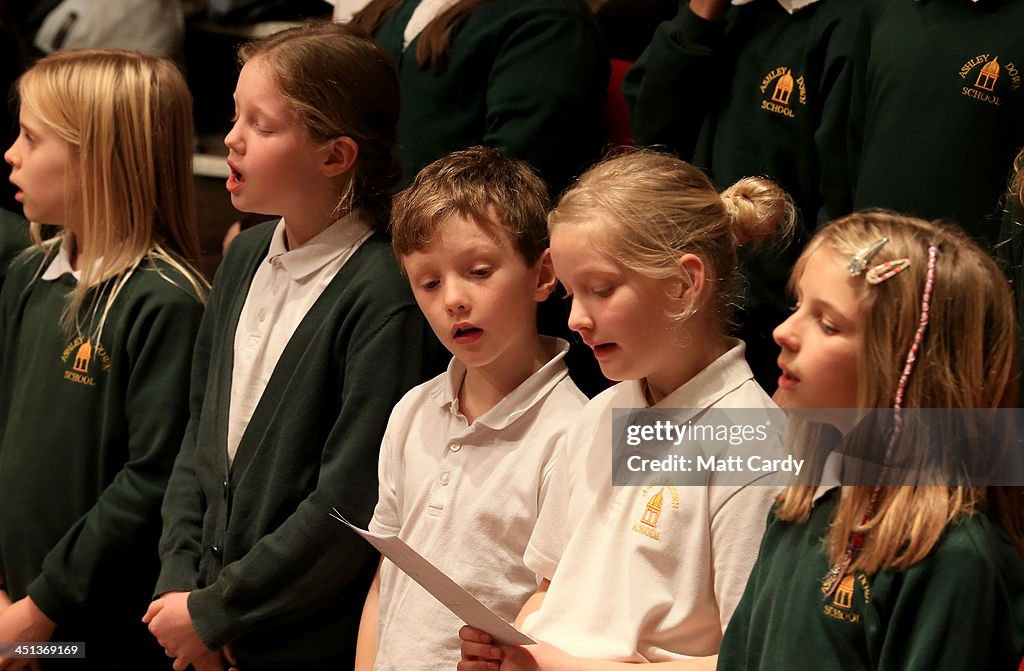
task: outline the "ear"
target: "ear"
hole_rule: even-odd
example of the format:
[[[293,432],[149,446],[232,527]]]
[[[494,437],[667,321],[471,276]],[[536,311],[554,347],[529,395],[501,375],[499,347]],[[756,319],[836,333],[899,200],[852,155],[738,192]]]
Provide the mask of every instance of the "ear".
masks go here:
[[[352,168],[358,156],[358,145],[353,139],[347,136],[342,136],[333,140],[326,148],[326,153],[320,168],[322,174],[328,177],[334,177],[344,174]]]
[[[702,298],[704,294],[706,281],[706,268],[702,259],[694,254],[688,253],[680,256],[676,262],[679,273],[680,288],[678,294],[679,299],[691,305],[697,304]]]
[[[542,302],[546,300],[556,288],[558,280],[555,275],[549,249],[545,249],[535,263],[534,268],[537,273],[537,283],[534,296],[535,302]]]

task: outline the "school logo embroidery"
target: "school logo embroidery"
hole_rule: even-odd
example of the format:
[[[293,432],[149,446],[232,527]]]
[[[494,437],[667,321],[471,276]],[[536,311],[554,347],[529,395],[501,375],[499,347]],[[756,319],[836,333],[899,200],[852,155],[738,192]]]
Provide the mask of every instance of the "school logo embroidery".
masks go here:
[[[823,606],[823,615],[836,620],[856,624],[862,621],[864,608],[870,604],[870,584],[865,574],[859,572],[854,575],[848,575],[844,576],[832,597],[826,600]],[[821,590],[824,595],[829,594],[834,578],[830,577],[823,582]]]
[[[96,374],[109,371],[111,359],[101,343],[93,344],[91,340],[82,336],[78,336],[65,348],[60,359],[65,363],[64,379],[74,383],[90,386],[96,386]]]
[[[762,79],[760,90],[764,97],[761,102],[761,109],[790,118],[794,118],[796,106],[807,106],[807,94],[805,81],[803,76],[795,77],[791,69],[783,66],[772,70]]]
[[[967,84],[962,87],[961,94],[984,103],[1000,106],[1002,102],[1002,95],[1009,91],[1018,91],[1021,87],[1021,76],[1013,62],[1001,63],[997,54],[984,53],[974,57],[962,66],[959,75]]]
[[[660,541],[660,533],[657,526],[665,508],[665,497],[667,492],[671,509],[679,509],[679,497],[675,487],[671,487],[659,482],[650,485],[642,490],[641,494],[646,500],[640,521],[632,524],[632,530],[656,541]]]

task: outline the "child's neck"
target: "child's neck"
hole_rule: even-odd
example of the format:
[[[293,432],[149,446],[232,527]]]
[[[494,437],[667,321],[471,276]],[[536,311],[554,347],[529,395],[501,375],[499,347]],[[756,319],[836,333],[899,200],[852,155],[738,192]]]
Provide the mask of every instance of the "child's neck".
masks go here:
[[[458,393],[459,410],[470,424],[499,403],[548,362],[553,354],[547,350],[539,336],[525,343],[517,352],[505,352],[500,359],[485,367],[468,368]]]
[[[327,209],[319,208],[312,212],[289,213],[284,215],[285,227],[285,240],[288,250],[296,249],[321,233],[347,213],[338,213],[333,206]]]
[[[685,345],[680,347],[680,356],[668,361],[657,371],[644,379],[644,386],[646,401],[651,406],[656,404],[692,379],[730,349],[730,343],[726,336],[718,329],[687,328],[681,330],[679,336]]]

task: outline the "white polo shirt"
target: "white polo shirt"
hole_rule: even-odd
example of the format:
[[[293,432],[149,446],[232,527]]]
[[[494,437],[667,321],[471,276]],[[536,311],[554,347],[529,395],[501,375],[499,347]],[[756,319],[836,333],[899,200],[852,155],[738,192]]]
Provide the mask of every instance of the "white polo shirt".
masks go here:
[[[551,360],[491,409],[469,424],[458,408],[458,394],[467,370],[458,359],[453,359],[447,372],[409,391],[393,410],[382,444],[379,466],[379,499],[369,530],[379,533],[396,534],[507,621],[513,621],[524,602],[537,589],[538,577],[523,564],[523,553],[548,490],[554,450],[587,400],[570,379],[563,358],[569,347],[564,340],[543,338]],[[386,559],[381,570],[376,669],[454,669],[460,659],[458,631],[463,622]]]
[[[657,662],[716,654],[729,619],[740,598],[757,555],[767,516],[779,487],[739,485],[669,486],[654,475],[649,486],[611,486],[612,456],[612,408],[638,409],[647,407],[642,382],[629,380],[607,390],[588,404],[560,448],[551,488],[562,494],[549,500],[554,508],[542,511],[526,554],[527,566],[553,580],[540,609],[525,619],[523,632],[579,657],[627,662]],[[744,345],[736,340],[732,348],[654,408],[776,408],[772,401],[756,383],[743,355]],[[654,526],[641,522],[656,496],[660,502]],[[782,455],[781,431],[774,434],[770,445]],[[765,480],[751,473],[750,482]]]
[[[235,332],[231,391],[229,410],[227,449],[229,462],[233,461],[238,446],[282,353],[300,322],[344,264],[373,231],[362,219],[358,211],[352,211],[294,250],[288,250],[285,240],[285,220],[280,220],[272,236],[266,258],[260,263],[249,289]]]

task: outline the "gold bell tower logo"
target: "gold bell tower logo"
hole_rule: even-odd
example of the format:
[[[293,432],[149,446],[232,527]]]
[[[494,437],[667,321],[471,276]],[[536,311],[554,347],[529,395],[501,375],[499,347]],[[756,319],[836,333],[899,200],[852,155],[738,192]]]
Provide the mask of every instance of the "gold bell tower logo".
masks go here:
[[[641,523],[653,528],[657,528],[658,518],[660,517],[663,505],[663,495],[664,487],[648,501],[642,518]]]
[[[985,53],[974,57],[962,66],[959,75],[964,82],[961,88],[961,94],[966,97],[995,106],[1001,106],[1006,94],[1019,91],[1021,87],[1021,75],[1013,62],[1001,62],[998,54]]]
[[[73,370],[82,373],[88,373],[89,365],[92,355],[92,346],[90,341],[88,340],[81,344],[74,359]]]
[[[826,600],[822,607],[823,614],[830,619],[857,625],[863,621],[864,614],[871,602],[871,585],[866,575],[860,572],[843,576],[833,595],[830,593],[834,578],[827,578],[821,586],[821,591],[826,596]]]
[[[111,362],[110,357],[102,344],[81,336],[76,336],[64,349],[61,355],[61,359],[64,364],[63,378],[67,381],[91,387],[96,386],[97,378],[100,374],[109,372]]]
[[[787,70],[786,73],[777,80],[771,100],[783,105],[789,105],[789,101],[794,87],[794,80],[790,70]]]
[[[763,78],[759,88],[763,96],[760,109],[789,118],[794,118],[797,109],[807,104],[807,92],[804,77],[795,75],[790,67],[780,66],[767,73]]]
[[[656,541],[661,541],[661,533],[658,528],[667,504],[670,509],[678,509],[680,504],[678,493],[675,487],[669,486],[666,482],[661,481],[644,488],[640,494],[645,497],[653,492],[645,502],[640,520],[632,525],[631,530]]]
[[[1000,67],[998,63],[998,58],[994,58],[993,60],[986,63],[981,69],[975,84],[976,87],[990,92],[994,91],[997,82],[1000,74]]]

